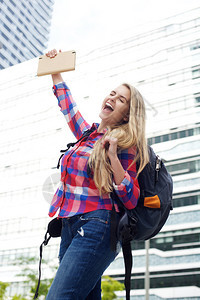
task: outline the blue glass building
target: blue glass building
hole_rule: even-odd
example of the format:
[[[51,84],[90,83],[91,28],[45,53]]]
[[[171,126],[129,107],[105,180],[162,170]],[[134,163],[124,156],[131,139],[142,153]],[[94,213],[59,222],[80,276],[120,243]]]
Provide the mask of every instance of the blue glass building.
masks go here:
[[[0,0],[0,70],[5,68],[38,56],[41,55],[46,48],[49,37],[50,27],[54,0],[44,0],[36,1],[22,0],[18,1],[10,0]]]

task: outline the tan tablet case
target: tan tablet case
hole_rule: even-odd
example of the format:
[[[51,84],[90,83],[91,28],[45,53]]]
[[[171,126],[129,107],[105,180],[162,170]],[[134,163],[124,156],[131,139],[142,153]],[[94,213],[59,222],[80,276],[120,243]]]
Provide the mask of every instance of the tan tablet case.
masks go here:
[[[50,74],[54,74],[64,72],[75,70],[75,67],[76,53],[73,49],[72,51],[60,52],[53,58],[50,58],[45,55],[40,56],[39,59],[37,74],[37,76],[41,76]]]

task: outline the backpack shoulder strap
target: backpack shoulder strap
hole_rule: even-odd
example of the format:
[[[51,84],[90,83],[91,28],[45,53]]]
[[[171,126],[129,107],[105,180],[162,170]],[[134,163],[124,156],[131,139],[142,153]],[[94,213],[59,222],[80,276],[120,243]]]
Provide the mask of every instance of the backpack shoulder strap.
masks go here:
[[[92,127],[90,128],[83,133],[83,134],[76,142],[70,143],[67,144],[67,148],[63,150],[60,150],[61,154],[62,153],[60,157],[59,158],[57,166],[57,169],[59,169],[60,165],[61,158],[62,158],[65,152],[69,150],[69,148],[73,147],[76,144],[82,140],[86,137],[87,137],[96,129]]]
[[[122,249],[124,258],[125,270],[125,279],[124,281],[126,293],[126,300],[130,300],[130,295],[131,283],[131,279],[132,261],[132,255],[131,246],[131,242],[127,242],[129,243],[122,244]]]
[[[126,293],[126,300],[130,300],[131,279],[132,263],[132,254],[130,236],[130,232],[126,226],[126,228],[124,232],[124,243],[123,240],[121,241],[122,245],[122,250],[124,259],[125,271],[125,279],[124,281]],[[129,212],[124,206],[119,199],[115,191],[113,190],[111,194],[112,205],[111,218],[111,250],[115,251],[116,250],[117,236],[117,226],[119,226],[117,221],[116,220],[116,211],[113,203],[117,203],[119,207],[125,211],[127,218],[129,214]]]
[[[37,299],[38,297],[38,293],[40,285],[41,275],[41,266],[42,260],[43,246],[46,246],[48,243],[51,237],[58,237],[61,235],[62,223],[62,219],[60,218],[55,218],[49,222],[46,233],[45,232],[44,240],[40,246],[39,251],[40,255],[39,266],[39,275],[38,282],[36,290],[34,297],[34,299]]]
[[[45,234],[44,240],[40,246],[39,250],[40,252],[39,268],[39,275],[38,282],[36,290],[34,297],[34,299],[37,299],[38,297],[38,293],[40,285],[41,275],[41,266],[42,258],[43,246],[46,246],[48,243],[51,237],[51,235],[48,236],[48,229]]]

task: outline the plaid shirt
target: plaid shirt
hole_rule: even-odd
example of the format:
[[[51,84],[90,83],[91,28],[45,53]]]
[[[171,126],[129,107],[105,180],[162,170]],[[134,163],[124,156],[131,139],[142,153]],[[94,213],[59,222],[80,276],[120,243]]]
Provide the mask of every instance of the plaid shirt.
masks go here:
[[[95,142],[103,136],[105,132],[102,133],[97,131],[99,125],[95,123],[92,126],[94,130],[87,139],[79,142],[71,149],[66,152],[63,157],[61,163],[61,180],[58,188],[52,200],[49,212],[50,217],[54,216],[59,208],[58,217],[69,217],[80,214],[100,209],[112,210],[112,202],[109,194],[100,195],[99,191],[95,185],[93,180],[87,173],[87,165],[90,154],[92,152]],[[134,164],[128,169],[135,156],[135,147],[129,148],[131,149],[121,151],[118,156],[125,171],[125,176],[120,185],[113,184],[115,190],[120,199],[128,209],[133,209],[137,204],[140,192],[138,182],[136,178],[136,164]],[[64,82],[53,86],[54,93],[58,100],[58,104],[70,128],[77,139],[79,139],[85,131],[91,127],[84,119],[77,108],[77,106],[73,99],[70,91]]]

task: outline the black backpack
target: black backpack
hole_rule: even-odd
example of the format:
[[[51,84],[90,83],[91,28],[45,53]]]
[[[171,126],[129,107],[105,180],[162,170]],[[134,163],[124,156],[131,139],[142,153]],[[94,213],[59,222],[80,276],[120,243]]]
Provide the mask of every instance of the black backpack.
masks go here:
[[[147,240],[153,237],[161,230],[167,219],[171,210],[173,209],[172,204],[173,181],[164,164],[158,155],[156,155],[152,148],[149,145],[149,162],[138,176],[138,181],[140,188],[140,197],[137,206],[131,210],[126,209],[114,191],[111,195],[113,202],[111,236],[111,246],[114,250],[116,243],[115,238],[121,242],[125,265],[125,278],[126,300],[130,300],[130,289],[132,262],[131,241],[134,240]],[[121,216],[118,224],[116,224],[116,213],[114,207],[114,203],[117,203],[121,212]]]

